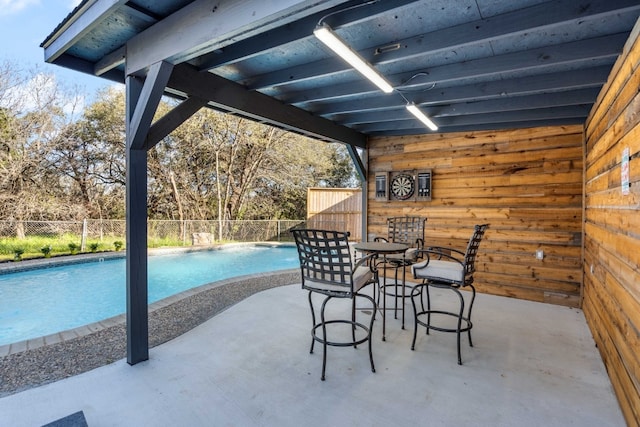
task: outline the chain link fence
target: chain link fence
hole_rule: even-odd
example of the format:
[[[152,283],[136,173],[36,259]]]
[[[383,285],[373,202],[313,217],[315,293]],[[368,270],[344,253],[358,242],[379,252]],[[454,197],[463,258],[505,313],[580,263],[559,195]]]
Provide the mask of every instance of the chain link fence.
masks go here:
[[[230,241],[248,242],[271,241],[292,241],[291,229],[309,226],[315,228],[343,229],[345,225],[340,222],[326,222],[298,220],[240,220],[236,221],[168,220],[148,220],[148,240],[154,245],[179,246],[204,245]],[[32,236],[67,239],[72,236],[81,241],[81,250],[85,250],[86,241],[118,240],[126,241],[126,222],[122,220],[103,220],[87,219],[82,221],[0,221],[0,238],[11,238],[24,239]]]

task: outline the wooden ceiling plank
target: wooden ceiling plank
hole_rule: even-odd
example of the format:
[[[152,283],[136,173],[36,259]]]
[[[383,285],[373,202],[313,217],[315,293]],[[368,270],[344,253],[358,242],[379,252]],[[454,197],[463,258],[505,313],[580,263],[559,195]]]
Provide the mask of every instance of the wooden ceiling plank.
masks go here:
[[[76,14],[77,18],[67,22],[54,34],[43,43],[45,62],[52,63],[85,35],[106,19],[123,4],[127,1],[125,0],[99,0],[87,3],[86,8],[80,11]]]
[[[361,50],[357,52],[375,66],[400,61],[407,61],[409,58],[453,50],[462,46],[479,45],[539,29],[546,28],[550,31],[568,22],[580,19],[596,21],[609,14],[619,14],[622,7],[628,7],[627,13],[638,13],[640,6],[636,0],[623,0],[614,2],[607,0],[596,0],[591,2],[588,9],[583,8],[573,0],[559,0],[544,3],[512,12],[451,27],[396,41],[403,49],[376,54],[377,45]],[[334,62],[319,61],[284,69],[276,74],[269,73],[244,79],[240,83],[254,90],[260,90],[275,86],[293,84],[315,78],[328,76],[352,71],[342,62]]]
[[[275,2],[257,2],[249,0],[236,0],[232,2],[223,2],[212,0],[197,0],[133,37],[127,43],[127,52],[126,75],[134,74],[159,61],[167,61],[175,64],[187,61],[196,57],[223,47],[227,44],[260,34],[277,27],[297,20],[321,10],[344,2],[344,0],[331,0],[320,5],[314,0],[282,0]]]
[[[534,49],[422,69],[386,76],[390,82],[399,82],[395,87],[399,89],[414,90],[427,89],[432,86],[438,87],[468,79],[474,79],[526,70],[536,70],[543,73],[546,68],[594,63],[596,61],[613,63],[620,53],[620,48],[628,38],[625,33]],[[357,81],[333,85],[310,90],[288,93],[280,98],[283,102],[299,105],[339,98],[376,94],[377,90],[368,82],[360,79]],[[401,84],[412,79],[410,84]]]
[[[588,105],[567,106],[539,109],[534,109],[523,111],[513,111],[497,113],[489,113],[460,116],[441,117],[434,120],[439,127],[463,126],[468,125],[482,125],[494,123],[522,122],[541,123],[547,120],[551,120],[571,118],[579,118],[586,119],[592,105]],[[392,123],[375,122],[354,126],[354,128],[359,130],[364,133],[372,133],[377,131],[405,129],[424,126],[408,113],[405,118],[401,120],[397,120]]]
[[[482,84],[475,84],[443,88],[433,91],[419,92],[411,95],[409,100],[422,107],[426,107],[443,104],[469,102],[515,96],[529,95],[587,88],[601,87],[606,81],[611,67],[601,66],[590,69],[577,70],[571,73],[562,72],[487,82]],[[389,101],[388,97],[379,96],[362,99],[323,104],[312,110],[315,114],[328,117],[345,114],[379,110],[391,110],[405,105],[403,100],[397,99],[395,103]]]
[[[340,5],[328,10],[324,10],[291,23],[285,26],[278,27],[261,34],[238,42],[224,48],[219,51],[205,55],[191,63],[202,71],[233,63],[247,59],[295,41],[313,38],[312,30],[323,17],[336,13],[332,17],[332,24],[343,26],[354,25],[364,19],[369,19],[397,8],[415,2],[415,0],[387,0],[383,1],[370,4],[354,3],[362,6],[341,12],[347,5]]]
[[[109,54],[105,56],[100,60],[96,62],[93,68],[93,75],[99,76],[125,63],[126,57],[126,46],[122,46]]]
[[[493,112],[519,111],[531,109],[550,108],[561,106],[592,104],[600,89],[596,88],[587,88],[573,91],[565,91],[512,97],[508,100],[500,99],[472,102],[468,102],[434,106],[421,109],[425,114],[435,120],[441,117],[457,116]],[[350,126],[358,124],[402,120],[408,117],[405,106],[400,106],[392,111],[370,112],[353,114],[336,117],[334,121],[345,126]]]
[[[580,125],[584,125],[584,118],[563,118],[559,119],[550,119],[542,121],[495,122],[468,125],[444,126],[439,126],[438,133],[461,132],[472,132],[488,130],[491,131],[497,130],[520,129],[545,126],[557,126]],[[424,127],[408,121],[404,123],[412,125],[405,128],[400,128],[392,130],[385,130],[378,132],[371,132],[370,137],[383,136],[398,136],[421,135],[426,133]]]

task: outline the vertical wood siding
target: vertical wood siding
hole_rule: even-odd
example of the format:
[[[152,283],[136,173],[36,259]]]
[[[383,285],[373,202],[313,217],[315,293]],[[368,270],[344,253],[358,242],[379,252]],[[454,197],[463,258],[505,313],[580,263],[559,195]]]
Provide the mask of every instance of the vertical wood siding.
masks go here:
[[[640,28],[637,24],[586,123],[584,288],[584,312],[607,369],[628,425],[640,425],[640,212],[640,62]],[[630,193],[623,196],[621,185],[621,161],[624,148],[629,148]]]
[[[346,188],[309,188],[307,191],[307,222],[310,227],[339,229],[350,232],[350,241],[358,241],[362,240],[361,236],[362,226],[362,193],[361,189]]]
[[[427,217],[425,237],[426,245],[452,245],[464,250],[475,223],[491,223],[480,249],[476,277],[477,288],[482,292],[544,302],[575,306],[580,305],[581,281],[583,186],[583,126],[570,126],[498,131],[492,131],[377,138],[370,141],[369,157],[368,234],[386,235],[386,217],[418,214]],[[377,172],[432,169],[432,201],[375,201],[374,180]],[[536,249],[543,249],[544,260],[536,260]]]

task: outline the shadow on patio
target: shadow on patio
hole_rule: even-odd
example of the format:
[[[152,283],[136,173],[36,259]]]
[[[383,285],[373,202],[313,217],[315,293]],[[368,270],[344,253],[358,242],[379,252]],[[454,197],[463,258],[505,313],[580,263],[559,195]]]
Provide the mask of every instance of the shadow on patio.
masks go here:
[[[480,294],[474,311],[473,349],[463,340],[463,366],[457,366],[454,335],[433,332],[428,337],[421,327],[414,352],[410,348],[414,322],[407,302],[407,327],[403,331],[391,314],[387,319],[387,342],[381,342],[381,318],[376,322],[373,345],[376,373],[370,371],[366,348],[329,348],[326,382],[320,381],[322,350],[308,354],[310,318],[306,295],[297,284],[267,290],[252,296],[174,340],[151,349],[149,361],[130,366],[123,360],[68,379],[0,399],[0,425],[31,426],[44,424],[82,410],[89,425],[138,425],[331,426],[442,425],[511,426],[538,425],[621,426],[626,425],[581,310]]]

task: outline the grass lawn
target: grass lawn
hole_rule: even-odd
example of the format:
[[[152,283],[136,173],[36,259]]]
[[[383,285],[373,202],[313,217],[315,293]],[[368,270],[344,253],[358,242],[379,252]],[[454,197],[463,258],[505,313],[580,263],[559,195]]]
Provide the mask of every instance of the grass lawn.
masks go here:
[[[0,237],[0,261],[18,261],[27,259],[42,258],[46,256],[67,255],[79,253],[85,253],[111,251],[124,249],[125,237],[106,237],[102,239],[87,239],[85,251],[80,251],[81,239],[79,235],[66,234],[59,236],[28,236],[22,239],[11,237]],[[180,246],[184,246],[181,240],[165,238],[149,239],[148,247]]]

